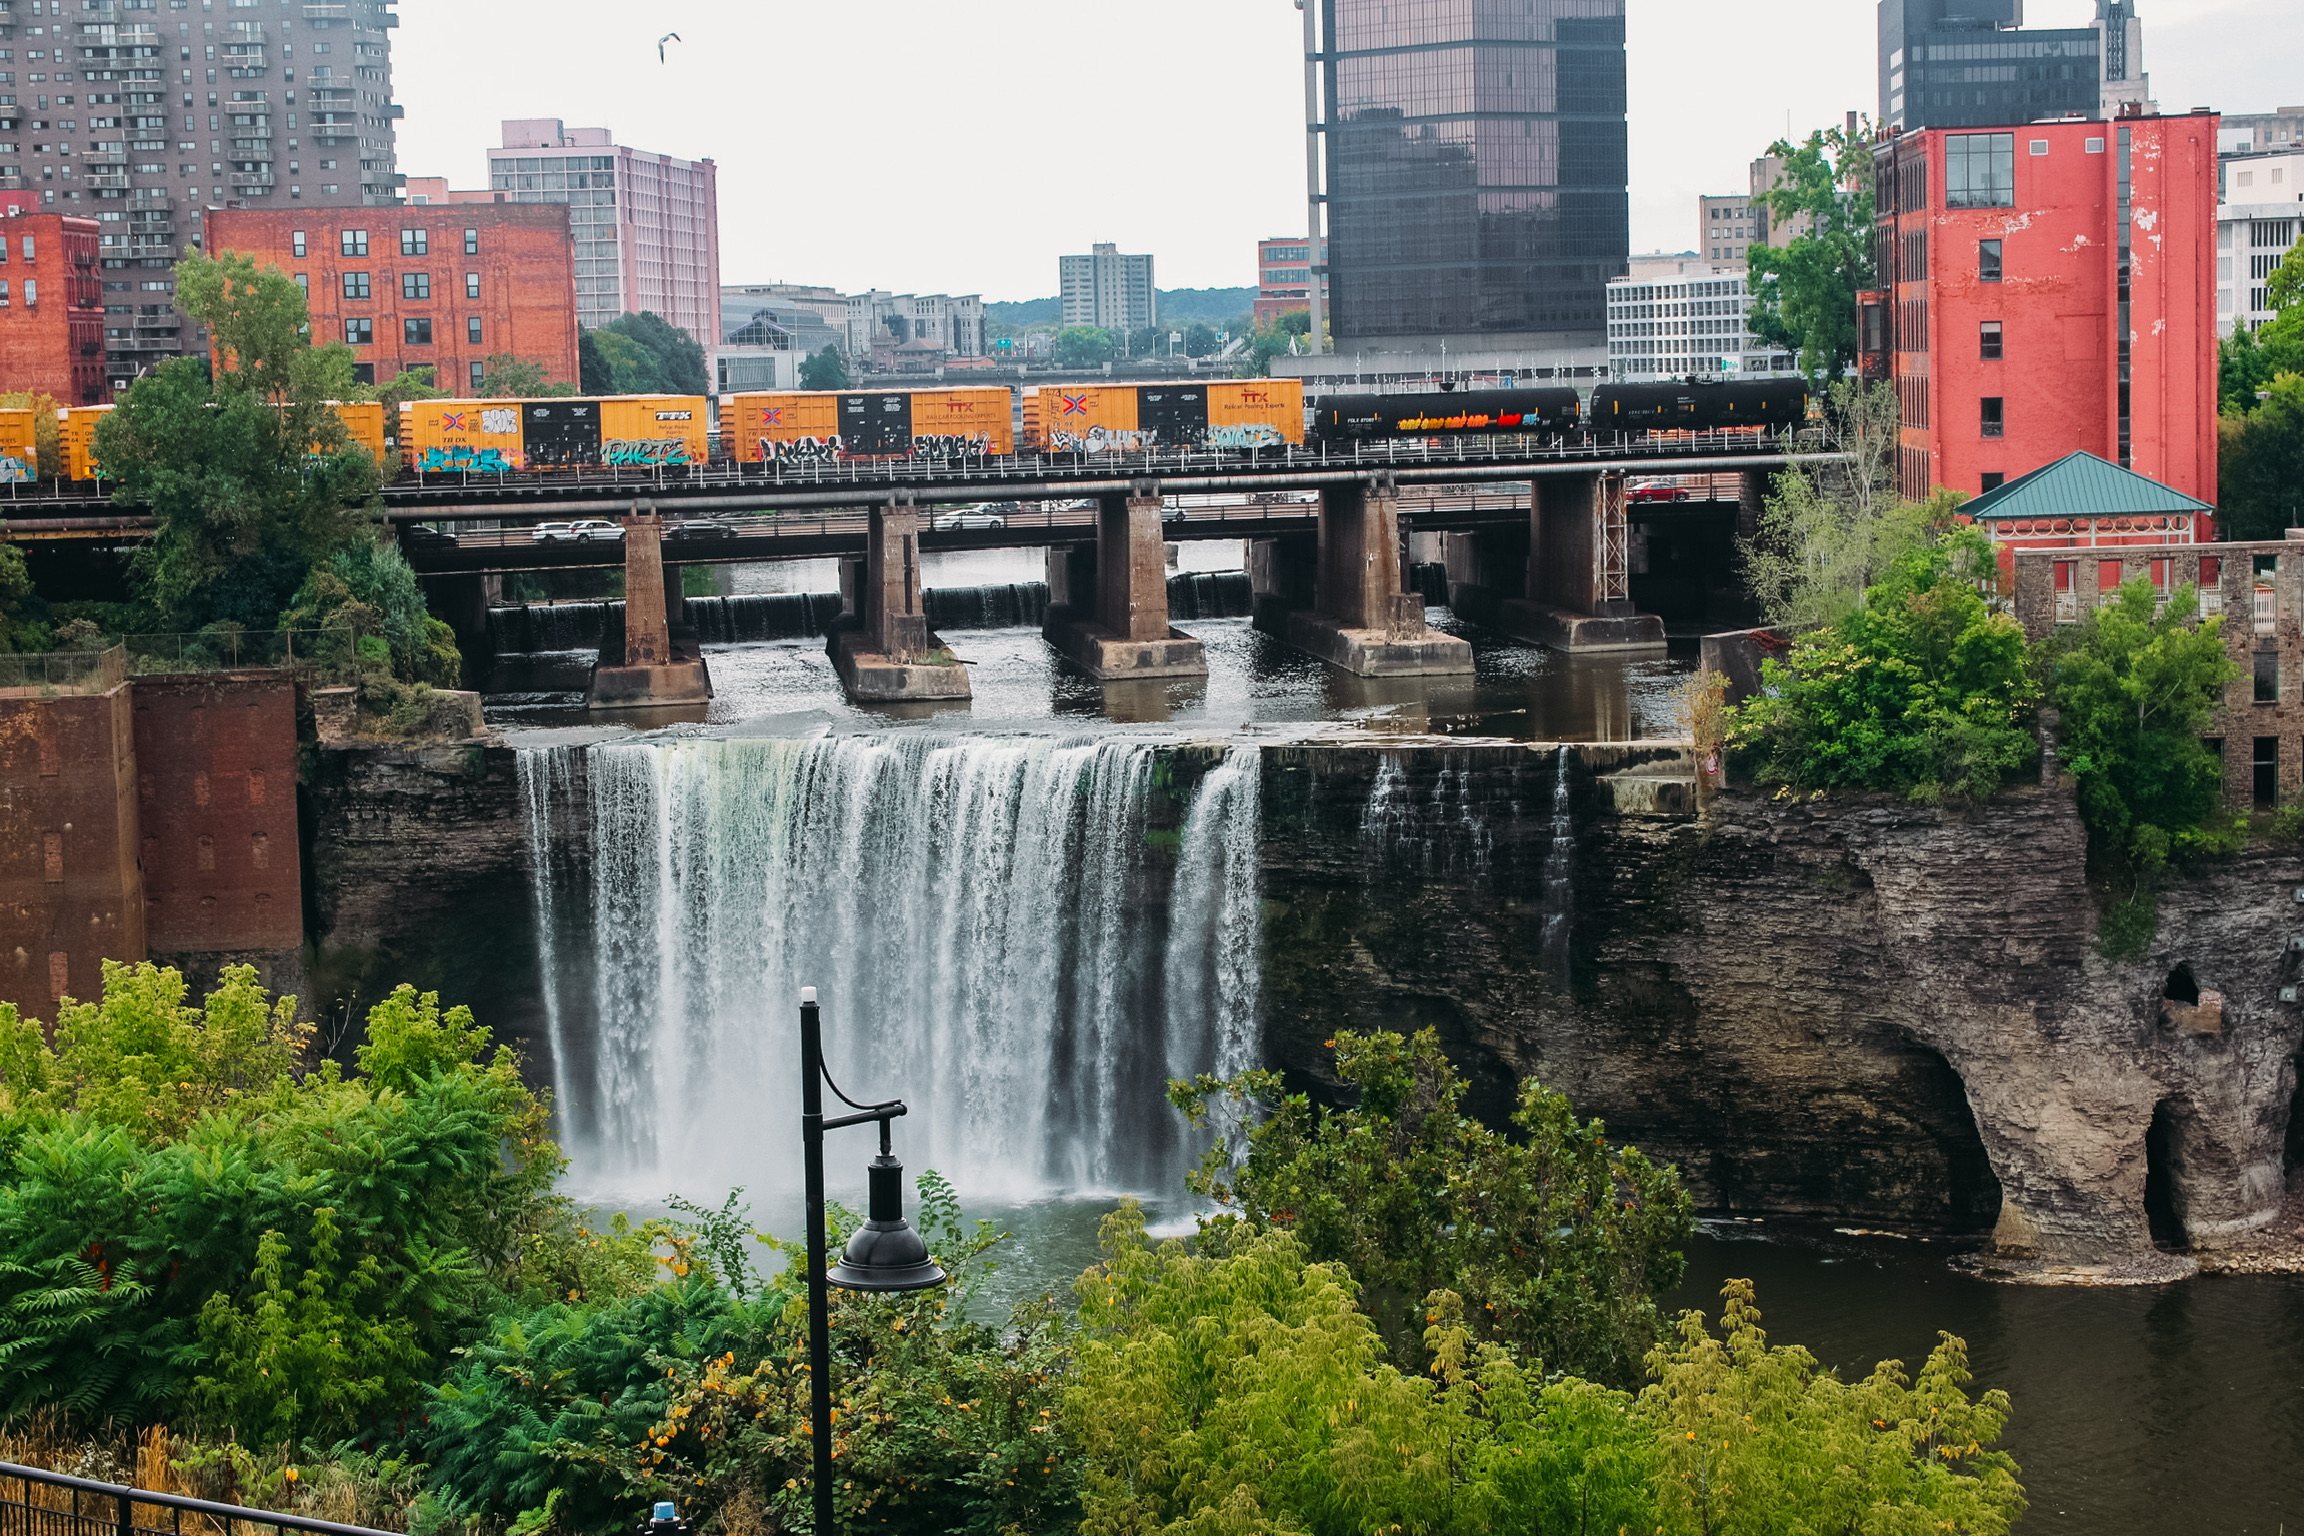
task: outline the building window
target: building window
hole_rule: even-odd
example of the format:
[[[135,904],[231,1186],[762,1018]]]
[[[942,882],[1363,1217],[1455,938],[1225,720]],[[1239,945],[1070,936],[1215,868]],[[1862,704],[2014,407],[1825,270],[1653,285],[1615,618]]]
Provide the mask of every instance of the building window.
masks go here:
[[[1946,138],[1947,206],[1954,209],[2014,206],[2013,133],[1985,134],[1953,134]]]
[[[1980,323],[1980,359],[1990,361],[2003,360],[2003,322],[1991,321]]]
[[[483,389],[487,368],[485,363],[476,361],[469,364],[469,386],[476,396]]]
[[[356,346],[365,346],[373,343],[373,320],[363,317],[347,318],[344,324],[346,344]]]
[[[362,229],[348,229],[340,232],[340,250],[342,255],[349,257],[366,257],[369,253],[368,231]]]
[[[366,300],[371,298],[371,275],[364,271],[346,271],[341,276],[343,298],[350,300]]]
[[[309,275],[304,273],[295,274],[294,280],[301,291],[308,296],[309,292]]]
[[[476,346],[483,344],[483,322],[480,316],[470,316],[467,321],[467,336],[468,344]]]
[[[402,298],[412,300],[429,299],[431,295],[430,274],[422,272],[408,272],[401,275]]]
[[[402,256],[415,256],[428,254],[428,231],[424,229],[402,229],[400,233],[400,247]]]
[[[37,308],[39,300],[38,295],[38,284],[36,279],[26,278],[22,282],[24,304],[28,307]]]
[[[2277,737],[2254,738],[2253,767],[2253,803],[2260,808],[2270,808],[2277,804],[2279,791],[2280,743]]]
[[[303,259],[308,255],[306,231],[298,230],[292,233],[292,256],[297,259]]]
[[[2003,279],[2003,242],[1998,239],[1979,241],[1979,281],[1989,283],[2000,283]]]
[[[2003,472],[1984,472],[1981,476],[1981,493],[1987,493],[1996,490],[2005,483],[2006,477]]]
[[[466,273],[465,278],[465,295],[467,299],[478,300],[481,296],[481,279],[479,273]]]
[[[464,232],[464,254],[469,256],[479,254],[479,231],[475,228],[467,228]]]
[[[2199,563],[2197,583],[2200,611],[2203,616],[2223,614],[2224,606],[2220,557],[2202,557]]]
[[[1980,427],[1982,436],[1989,439],[2004,438],[2004,397],[1984,397],[1980,403]]]
[[[411,317],[404,320],[404,336],[405,344],[412,347],[429,347],[433,340],[433,328],[431,318]]]
[[[2103,560],[2097,562],[2099,604],[2110,601],[2121,585],[2123,569],[2122,562],[2118,560]]]
[[[2076,563],[2071,561],[2054,561],[2055,617],[2057,623],[2077,623],[2080,615],[2075,585]]]

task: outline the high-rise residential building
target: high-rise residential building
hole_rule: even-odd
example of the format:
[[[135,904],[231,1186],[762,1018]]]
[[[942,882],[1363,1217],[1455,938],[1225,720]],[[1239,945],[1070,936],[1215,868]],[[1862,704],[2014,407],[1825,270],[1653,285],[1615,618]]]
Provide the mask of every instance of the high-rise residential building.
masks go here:
[[[1538,352],[1597,347],[1605,337],[1607,283],[1625,271],[1628,243],[1625,0],[1522,0],[1522,4],[1432,5],[1386,0],[1305,0],[1318,5],[1331,298],[1337,353],[1404,352]]]
[[[1313,278],[1312,245],[1305,236],[1267,238],[1258,243],[1259,289],[1253,309],[1253,323],[1260,327],[1274,324],[1283,314],[1309,309]]]
[[[2135,0],[2096,0],[2097,17],[2088,27],[2023,29],[2023,0],[1880,0],[1878,12],[1879,122],[1893,128],[2005,126],[2064,116],[2110,116],[2149,104],[2149,80],[2143,68],[2141,27]]]
[[[1744,262],[1753,244],[1765,244],[1764,208],[1748,195],[1728,196],[1700,196],[1697,229],[1699,254],[1714,262]]]
[[[1115,244],[1098,243],[1090,255],[1068,255],[1060,258],[1060,291],[1063,324],[1097,326],[1122,337],[1158,323],[1153,256],[1120,254]]]
[[[231,0],[228,6],[80,1],[68,13],[62,0],[42,8],[58,19],[44,23],[20,1],[0,16],[0,35],[24,46],[0,51],[0,177],[34,194],[42,212],[93,219],[99,227],[107,390],[117,390],[164,358],[201,350],[198,334],[173,307],[172,268],[186,248],[200,242],[209,209],[390,204],[399,198],[389,37],[398,20],[388,0]]]
[[[1901,489],[1916,500],[1941,486],[1976,494],[2083,450],[2207,501],[2216,497],[2218,388],[2216,359],[2217,117],[2203,114],[2051,122],[1976,131],[1930,129],[1893,136],[1874,150],[1879,218],[1874,250],[1884,289],[1865,298],[1860,325],[1868,375],[1893,378],[1902,411]]]
[[[607,128],[568,128],[558,119],[504,121],[501,147],[489,151],[490,191],[498,202],[567,204],[575,241],[579,320],[589,330],[627,313],[654,312],[709,348],[721,333],[716,167],[714,160],[691,161],[617,145]]]
[[[15,192],[0,194],[0,377],[8,390],[47,393],[65,406],[102,404],[106,399],[105,320],[99,269],[99,225],[89,218],[29,211],[29,195]],[[0,459],[0,470],[13,475],[17,459]]]
[[[503,354],[542,365],[548,382],[579,383],[574,251],[566,208],[488,203],[370,209],[217,210],[208,217],[212,241],[290,274],[306,290],[315,339],[347,342],[363,382],[388,382],[403,372],[430,366],[438,387],[458,394],[477,393],[489,359]]]

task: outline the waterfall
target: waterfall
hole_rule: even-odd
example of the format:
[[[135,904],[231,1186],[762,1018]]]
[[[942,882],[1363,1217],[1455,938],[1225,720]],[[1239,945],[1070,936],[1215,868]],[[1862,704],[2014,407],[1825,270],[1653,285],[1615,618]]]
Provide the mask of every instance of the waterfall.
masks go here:
[[[1540,876],[1539,888],[1543,915],[1538,957],[1547,971],[1566,985],[1570,978],[1569,946],[1574,898],[1573,877],[1575,847],[1570,784],[1571,748],[1564,744],[1557,749],[1549,841]]]
[[[1257,754],[1236,750],[1191,789],[1147,739],[1060,740],[887,732],[803,740],[660,740],[582,748],[583,779],[523,753],[542,945],[565,1139],[582,1183],[643,1193],[744,1183],[761,1192],[791,1187],[797,1179],[796,999],[803,984],[820,988],[831,1072],[853,1097],[904,1097],[912,1108],[897,1136],[908,1165],[942,1169],[969,1191],[1019,1198],[1054,1191],[1175,1190],[1195,1148],[1162,1094],[1169,1077],[1240,1070],[1257,1060]],[[575,838],[575,856],[556,866],[545,840]],[[587,871],[555,889],[550,870],[582,864]]]

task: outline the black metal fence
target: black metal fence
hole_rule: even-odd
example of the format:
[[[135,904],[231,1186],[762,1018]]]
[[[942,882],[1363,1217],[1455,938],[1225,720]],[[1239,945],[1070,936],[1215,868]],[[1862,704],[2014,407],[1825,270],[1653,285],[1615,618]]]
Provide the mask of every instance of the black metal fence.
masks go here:
[[[313,1533],[317,1536],[392,1536],[369,1528],[121,1486],[9,1463],[0,1463],[0,1536],[253,1536]]]

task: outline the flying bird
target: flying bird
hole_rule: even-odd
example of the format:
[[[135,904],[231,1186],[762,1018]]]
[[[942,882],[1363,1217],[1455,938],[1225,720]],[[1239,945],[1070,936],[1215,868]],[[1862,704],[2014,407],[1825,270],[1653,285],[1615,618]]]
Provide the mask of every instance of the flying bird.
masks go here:
[[[665,44],[670,41],[676,41],[683,40],[678,32],[672,32],[664,35],[658,42],[660,63],[667,62]]]

